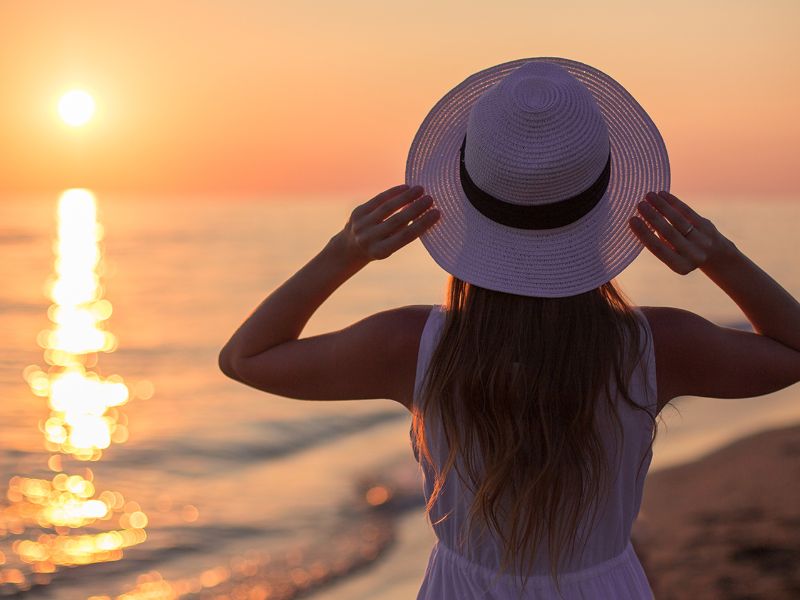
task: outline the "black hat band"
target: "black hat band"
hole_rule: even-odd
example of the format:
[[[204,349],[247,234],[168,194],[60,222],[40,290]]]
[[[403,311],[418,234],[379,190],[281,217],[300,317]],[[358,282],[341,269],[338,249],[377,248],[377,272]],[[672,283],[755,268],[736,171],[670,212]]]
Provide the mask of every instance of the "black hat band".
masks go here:
[[[591,211],[605,194],[610,179],[611,157],[610,151],[605,167],[595,182],[584,191],[572,197],[552,203],[540,205],[523,205],[511,203],[498,199],[482,190],[473,182],[466,169],[464,157],[466,142],[466,135],[460,149],[460,178],[462,187],[470,203],[486,217],[500,224],[522,229],[550,229],[564,226],[576,221]]]

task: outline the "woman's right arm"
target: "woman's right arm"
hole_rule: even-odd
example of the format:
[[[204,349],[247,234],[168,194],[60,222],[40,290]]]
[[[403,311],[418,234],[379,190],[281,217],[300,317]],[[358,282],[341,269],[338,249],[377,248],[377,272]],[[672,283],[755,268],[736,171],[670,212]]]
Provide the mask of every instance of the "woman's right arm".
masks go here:
[[[738,398],[758,396],[776,391],[800,381],[800,303],[718,231],[711,221],[701,216],[675,196],[662,191],[661,195],[647,194],[652,204],[640,204],[640,212],[650,225],[634,217],[630,224],[637,237],[664,263],[680,275],[698,268],[731,297],[751,323],[756,333],[719,326],[690,311],[669,307],[650,308],[651,326],[658,341],[657,361],[660,386],[666,387],[659,392],[664,404],[671,398],[687,395],[721,398]],[[695,227],[687,237],[681,234],[691,226]],[[651,227],[662,237],[656,236]]]

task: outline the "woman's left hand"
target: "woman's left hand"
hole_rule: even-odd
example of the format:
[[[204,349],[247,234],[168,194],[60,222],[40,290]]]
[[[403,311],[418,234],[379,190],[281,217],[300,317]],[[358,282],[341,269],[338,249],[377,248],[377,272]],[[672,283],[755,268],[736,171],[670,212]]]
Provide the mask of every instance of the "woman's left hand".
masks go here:
[[[367,262],[386,258],[418,237],[438,220],[440,212],[436,209],[428,210],[433,202],[430,196],[424,195],[421,186],[410,188],[406,185],[399,185],[386,190],[353,210],[349,219],[343,230],[338,234],[347,249],[359,260]]]

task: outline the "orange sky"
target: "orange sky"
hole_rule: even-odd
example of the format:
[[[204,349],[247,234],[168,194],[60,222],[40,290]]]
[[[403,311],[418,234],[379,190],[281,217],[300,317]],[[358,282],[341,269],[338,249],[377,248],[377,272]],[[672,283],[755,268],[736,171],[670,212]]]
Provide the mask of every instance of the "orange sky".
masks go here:
[[[403,181],[407,149],[422,119],[441,96],[473,72],[500,62],[531,56],[563,56],[594,65],[622,82],[647,110],[662,132],[671,158],[673,190],[677,193],[795,195],[800,143],[800,1],[784,1],[554,2],[550,8],[532,0],[483,2],[406,0],[395,2],[341,0],[142,2],[25,2],[0,3],[0,193],[59,190],[66,187],[153,192],[227,193],[260,197],[286,193],[371,195]],[[74,86],[91,91],[98,105],[95,119],[82,129],[63,125],[55,110],[59,95]]]

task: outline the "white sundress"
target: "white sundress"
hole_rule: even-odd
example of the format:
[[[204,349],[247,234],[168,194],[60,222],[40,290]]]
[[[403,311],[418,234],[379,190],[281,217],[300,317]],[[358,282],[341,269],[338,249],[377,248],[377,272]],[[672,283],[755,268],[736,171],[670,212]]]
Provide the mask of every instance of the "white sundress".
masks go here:
[[[652,422],[646,413],[632,407],[620,397],[618,405],[619,416],[624,428],[623,452],[615,473],[608,502],[598,513],[597,522],[580,557],[571,557],[559,577],[561,596],[551,579],[546,555],[539,555],[522,595],[518,578],[506,573],[498,575],[502,548],[491,532],[487,532],[483,545],[471,551],[476,554],[468,558],[457,551],[456,537],[465,521],[472,496],[461,484],[453,467],[432,511],[430,520],[437,538],[430,555],[417,600],[472,600],[553,599],[633,600],[652,599],[653,595],[645,573],[630,541],[631,528],[640,508],[644,482],[652,457],[652,450],[648,450],[652,431]],[[629,393],[635,402],[654,414],[656,402],[655,360],[650,327],[645,316],[638,307],[633,307],[645,333],[643,358],[632,378]],[[434,305],[425,324],[419,345],[414,397],[416,405],[421,388],[422,378],[438,339],[446,314],[442,305]],[[430,425],[426,424],[426,435],[433,459],[437,465],[442,465],[447,455],[442,436],[431,435]],[[433,474],[428,464],[421,465],[424,497],[428,500],[433,492]],[[411,431],[412,452],[419,463],[420,457]],[[444,521],[437,523],[448,511],[452,513]]]

